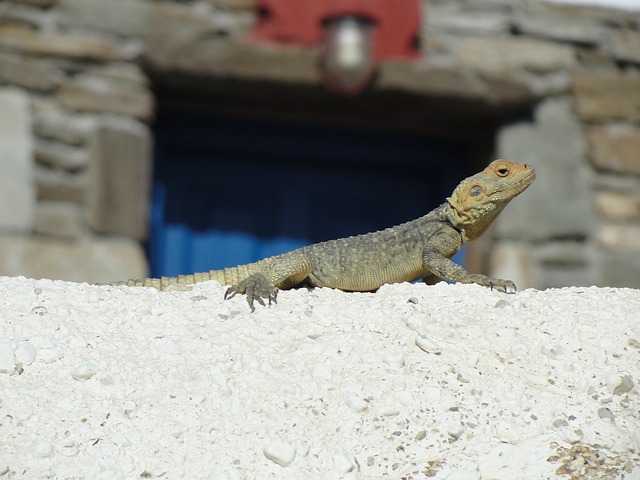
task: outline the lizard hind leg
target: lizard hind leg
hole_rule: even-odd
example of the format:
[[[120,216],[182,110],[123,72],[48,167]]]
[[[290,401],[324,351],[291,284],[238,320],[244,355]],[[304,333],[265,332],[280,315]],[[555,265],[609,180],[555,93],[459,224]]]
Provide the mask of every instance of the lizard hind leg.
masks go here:
[[[263,273],[257,272],[244,279],[237,285],[232,286],[227,289],[224,295],[224,299],[231,298],[237,294],[245,294],[247,302],[252,312],[255,312],[254,300],[258,302],[260,305],[265,306],[264,298],[268,300],[269,306],[273,303],[277,303],[277,296],[278,290],[270,279]]]

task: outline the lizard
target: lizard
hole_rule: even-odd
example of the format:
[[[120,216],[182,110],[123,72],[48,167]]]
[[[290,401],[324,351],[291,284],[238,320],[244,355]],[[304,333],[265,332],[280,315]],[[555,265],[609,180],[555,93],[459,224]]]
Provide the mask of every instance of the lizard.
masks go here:
[[[525,190],[535,180],[535,171],[531,165],[515,163],[500,159],[492,162],[482,171],[463,180],[443,204],[418,219],[379,231],[313,244],[244,265],[188,275],[116,282],[112,285],[143,286],[164,290],[175,284],[187,285],[215,279],[223,285],[230,285],[224,293],[225,299],[244,293],[252,313],[255,309],[254,300],[265,307],[265,300],[276,303],[278,290],[301,286],[334,288],[346,291],[371,292],[385,284],[417,281],[421,279],[428,283],[434,283],[437,279],[468,284],[473,283],[510,293],[517,291],[514,282],[469,272],[451,260],[464,243],[476,239],[483,234],[510,201]]]

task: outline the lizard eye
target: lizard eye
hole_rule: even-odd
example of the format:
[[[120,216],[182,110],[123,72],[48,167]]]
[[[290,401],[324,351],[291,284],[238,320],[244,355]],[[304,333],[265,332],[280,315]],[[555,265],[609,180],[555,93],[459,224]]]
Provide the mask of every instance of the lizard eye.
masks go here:
[[[482,189],[480,186],[476,185],[477,186],[473,186],[470,191],[469,194],[470,197],[476,197],[482,193]]]
[[[504,177],[508,176],[510,172],[509,168],[505,165],[500,165],[496,170],[496,174],[500,177]]]

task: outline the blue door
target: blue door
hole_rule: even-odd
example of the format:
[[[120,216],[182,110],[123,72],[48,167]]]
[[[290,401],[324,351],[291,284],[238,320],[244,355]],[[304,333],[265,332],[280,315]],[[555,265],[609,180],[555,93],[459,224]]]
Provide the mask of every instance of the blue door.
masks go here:
[[[152,276],[174,275],[227,267],[254,261],[312,243],[377,230],[419,217],[444,201],[460,179],[465,153],[463,146],[421,136],[343,128],[161,110],[157,120],[151,234],[148,247]]]

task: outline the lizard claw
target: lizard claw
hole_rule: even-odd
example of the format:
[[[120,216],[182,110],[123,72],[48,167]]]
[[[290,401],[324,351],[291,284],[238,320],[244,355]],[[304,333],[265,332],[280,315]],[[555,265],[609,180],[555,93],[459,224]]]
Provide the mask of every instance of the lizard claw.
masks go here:
[[[516,293],[517,289],[515,284],[513,281],[490,277],[480,274],[471,274],[470,279],[471,283],[475,283],[484,286],[489,287],[492,291],[494,288],[498,291],[506,293]]]
[[[246,295],[246,299],[252,312],[255,311],[254,301],[257,301],[260,305],[265,306],[264,298],[268,300],[268,304],[277,303],[277,296],[278,290],[264,274],[260,273],[256,273],[246,278],[237,285],[232,286],[227,289],[224,295],[224,299],[231,298],[238,293]]]

